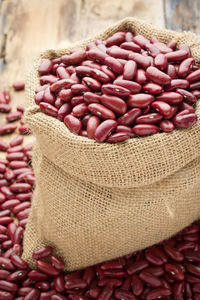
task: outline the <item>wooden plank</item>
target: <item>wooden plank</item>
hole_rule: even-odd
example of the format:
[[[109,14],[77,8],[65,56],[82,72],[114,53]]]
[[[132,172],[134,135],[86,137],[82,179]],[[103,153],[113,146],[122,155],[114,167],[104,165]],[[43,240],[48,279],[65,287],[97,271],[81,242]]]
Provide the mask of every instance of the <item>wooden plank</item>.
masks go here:
[[[198,0],[190,0],[192,1],[184,0],[164,0],[164,7],[165,25],[167,28],[179,31],[188,30],[195,32],[199,34],[200,34],[200,25],[199,21],[200,17],[200,1]]]

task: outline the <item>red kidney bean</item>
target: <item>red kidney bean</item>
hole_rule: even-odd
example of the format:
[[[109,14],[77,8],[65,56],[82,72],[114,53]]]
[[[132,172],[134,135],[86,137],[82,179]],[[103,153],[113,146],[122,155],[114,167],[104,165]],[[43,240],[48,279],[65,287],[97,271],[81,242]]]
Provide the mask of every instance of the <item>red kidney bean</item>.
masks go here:
[[[105,58],[104,62],[111,70],[112,71],[117,74],[121,74],[123,71],[123,66],[116,58],[109,56]]]
[[[145,48],[146,44],[150,43],[149,42],[148,38],[147,40],[143,35],[135,35],[133,38],[133,42],[134,42],[140,46],[141,48]]]
[[[187,114],[182,115],[181,116],[179,112],[173,119],[173,122],[176,128],[188,128],[194,125],[197,121],[197,116],[193,113],[188,112]]]
[[[12,110],[11,109],[10,105],[9,105],[5,103],[1,103],[0,101],[0,112],[4,113],[8,113]]]
[[[69,102],[73,96],[71,89],[62,89],[58,94],[58,95],[62,101],[64,101]]]
[[[149,124],[137,124],[139,125],[135,125],[132,130],[134,134],[138,135],[139,136],[145,136],[154,134],[159,132],[159,128],[157,126]]]
[[[166,264],[165,265],[165,270],[170,276],[179,281],[185,280],[184,279],[184,274],[180,268],[179,269],[178,265],[168,263]]]
[[[99,91],[101,90],[101,86],[100,82],[99,82],[96,80],[92,78],[88,77],[84,77],[82,80],[82,83],[86,86],[87,86],[91,89],[95,91]]]
[[[161,53],[157,55],[156,56],[154,60],[154,63],[155,67],[156,67],[161,70],[163,71],[164,70],[167,68],[168,62],[166,56]]]
[[[52,247],[48,246],[46,246],[44,247],[39,249],[35,251],[34,251],[32,255],[33,259],[39,260],[43,258],[45,258],[52,254]]]
[[[159,266],[163,265],[163,261],[159,256],[155,255],[153,251],[151,251],[151,248],[150,250],[146,250],[145,253],[145,257],[149,263],[150,263],[154,265]]]
[[[120,98],[115,96],[109,95],[102,95],[100,99],[100,100],[102,104],[118,114],[122,114],[126,113],[127,109],[127,106],[125,102]],[[98,105],[97,103],[96,105]],[[91,106],[90,104],[89,106]]]
[[[34,281],[44,281],[49,279],[49,277],[47,275],[36,270],[32,270],[34,271],[30,271],[28,274],[28,278],[29,278]]]
[[[13,218],[11,217],[0,217],[0,225],[6,225],[12,222],[13,222]]]
[[[12,133],[16,130],[17,126],[16,124],[7,124],[0,126],[0,135],[4,135]]]
[[[154,101],[151,105],[151,107],[153,110],[158,112],[165,117],[168,117],[171,113],[171,107],[168,103],[161,101]]]
[[[14,82],[12,86],[13,86],[13,88],[17,91],[24,90],[25,86],[25,82],[23,81],[18,81]]]
[[[131,283],[132,290],[135,296],[140,296],[143,292],[143,283],[138,276],[138,275],[135,274],[132,276]]]
[[[149,43],[145,45],[145,47],[149,54],[153,57],[155,57],[160,54],[160,50],[153,44]]]
[[[161,42],[155,42],[154,45],[155,46],[159,49],[161,53],[166,54],[172,52],[172,49],[163,43]]]
[[[107,75],[108,75],[108,76],[111,80],[115,80],[116,76],[115,75],[108,67],[108,66],[103,65],[101,68],[102,71]]]
[[[178,68],[178,74],[180,78],[183,78],[187,76],[191,71],[191,69],[194,63],[195,63],[194,59],[190,57],[191,58],[186,58],[186,59],[182,61]]]
[[[104,119],[113,119],[114,121],[115,117],[115,114],[111,110],[100,104],[94,103],[90,104],[88,106],[89,111],[95,115]]]
[[[77,65],[81,63],[84,59],[86,56],[86,51],[83,49],[78,49],[78,50],[69,55],[63,55],[61,58],[61,60],[64,64],[69,65]]]
[[[164,92],[155,98],[157,99],[155,100],[163,101],[173,105],[179,104],[183,99],[183,96],[181,94],[174,92]]]
[[[190,73],[186,78],[186,80],[190,82],[190,83],[197,82],[199,79],[200,81],[200,69],[199,69],[195,71]]]
[[[111,47],[113,45],[119,45],[124,42],[125,38],[125,33],[123,32],[118,32],[114,34],[106,40],[106,45],[107,47]]]
[[[150,83],[147,83],[142,87],[144,91],[148,92],[149,93],[154,95],[159,94],[163,92],[163,90],[162,86],[158,85],[159,84],[148,82]]]
[[[184,260],[184,257],[182,253],[177,250],[172,246],[168,245],[164,245],[164,249],[166,253],[169,257],[175,261],[180,262]]]
[[[40,293],[38,289],[34,289],[34,287],[24,298],[24,300],[35,300],[39,299],[40,295]]]
[[[147,261],[143,259],[143,260],[138,261],[134,262],[131,266],[127,268],[127,271],[128,275],[132,275],[141,271],[149,266],[149,265],[148,261]]]
[[[110,78],[107,74],[100,70],[94,68],[94,69],[91,70],[91,74],[93,78],[94,77],[97,80],[102,83],[108,83],[110,82]],[[115,59],[113,58],[109,57],[112,59]]]
[[[21,145],[17,145],[19,146],[11,147],[7,150],[8,153],[19,152],[23,151],[23,147]]]
[[[74,116],[70,114],[68,115],[64,118],[64,122],[69,129],[71,131],[76,134],[78,134],[80,132],[82,125],[81,126],[81,121],[77,118]]]
[[[62,292],[64,291],[65,287],[64,279],[62,275],[60,275],[54,278],[54,286],[56,291],[61,293]]]
[[[135,79],[138,84],[143,84],[147,82],[147,78],[145,70],[141,69],[138,69],[136,73],[136,77]]]
[[[4,173],[6,169],[6,166],[5,165],[0,163],[0,173]]]
[[[88,120],[87,125],[87,134],[88,138],[92,138],[90,139],[94,138],[94,135],[96,130],[100,123],[100,119],[99,118],[95,116],[91,116]]]
[[[76,72],[78,76],[82,77],[86,77],[91,76],[91,68],[86,66],[79,66],[77,67],[76,68]]]
[[[108,57],[108,54],[105,53],[97,48],[94,47],[93,49],[89,50],[87,54],[89,60],[90,58],[93,61],[99,62],[103,64],[106,57]],[[90,67],[90,66],[91,65],[87,66]]]
[[[119,117],[117,121],[119,123],[117,124],[126,125],[130,125],[135,122],[135,121],[141,114],[142,113],[140,108],[134,108],[130,110],[123,115]]]
[[[123,72],[123,79],[126,80],[133,80],[133,78],[134,78],[136,74],[137,68],[136,62],[132,60],[130,60],[125,64]]]
[[[122,59],[123,59],[127,60],[129,55],[132,52],[130,51],[129,51],[120,47],[116,46],[112,46],[114,47],[108,48],[106,49],[106,53],[111,56],[115,58]]]
[[[180,88],[176,89],[176,92],[182,95],[185,101],[186,101],[193,104],[194,103],[195,103],[197,99],[196,99],[195,95],[192,95],[194,94],[184,89],[178,89]]]
[[[78,96],[74,96],[71,100],[71,105],[74,106],[84,102],[84,96],[82,95]],[[83,95],[88,94],[88,92],[86,93]]]
[[[129,137],[135,137],[136,135],[132,132],[132,128],[128,126],[124,125],[118,125],[116,129],[116,132],[119,133],[125,133],[129,135]]]
[[[125,35],[125,41],[128,42],[132,42],[134,37],[133,33],[131,32],[126,32]]]
[[[23,236],[24,230],[23,228],[19,226],[16,230],[15,232],[12,240],[14,245],[16,244],[20,244],[22,236]]]
[[[36,265],[37,263],[37,268],[42,272],[49,276],[57,276],[59,275],[59,271],[50,264],[47,262],[41,260],[37,260]]]
[[[188,55],[187,51],[183,50],[178,50],[168,53],[165,54],[165,55],[168,61],[173,62],[181,61],[187,58],[188,56]]]
[[[165,288],[158,288],[156,289],[155,289],[149,292],[146,297],[147,300],[161,299],[164,299],[171,295],[171,291],[169,289]]]
[[[121,299],[128,300],[136,300],[136,298],[131,292],[121,289],[115,289],[114,294],[114,295],[116,299],[120,299],[121,300]],[[103,298],[101,299],[103,300]]]
[[[109,135],[115,128],[116,130],[117,124],[117,122],[113,120],[106,120],[102,122],[97,128],[95,132],[94,137],[97,142],[103,142]]]
[[[175,50],[177,45],[177,41],[173,40],[172,40],[168,43],[167,47],[172,48],[170,49]]]
[[[174,129],[174,125],[171,121],[167,120],[162,120],[159,124],[160,129],[163,131],[168,133],[173,131]]]
[[[141,86],[141,85],[135,82],[129,81],[128,80],[116,79],[113,83],[118,86],[120,86],[128,90],[133,94],[139,93],[142,87]]]
[[[98,297],[98,300],[110,300],[113,294],[113,288],[109,286],[106,286],[106,288],[105,286]]]
[[[14,295],[12,293],[5,291],[0,290],[0,299],[5,300],[13,300],[14,299]],[[16,298],[15,298],[16,300],[18,299]]]
[[[154,276],[158,276],[158,277],[163,275],[164,274],[164,270],[163,267],[149,267],[144,270],[146,271],[154,275]]]
[[[3,203],[6,199],[6,198],[4,194],[0,192],[0,203]]]
[[[9,146],[8,145],[5,141],[1,140],[0,141],[0,151],[7,151]]]
[[[42,75],[48,75],[51,71],[53,64],[51,60],[49,59],[42,59],[42,60],[38,69],[39,74]]]
[[[52,84],[56,82],[57,80],[58,82],[58,78],[56,76],[52,75],[42,75],[44,76],[40,77],[40,83],[41,85],[45,85],[45,90],[48,85],[45,84]],[[40,91],[44,89],[39,89],[41,90],[37,90],[35,91]]]
[[[43,102],[44,95],[44,91],[41,91],[37,93],[34,98],[36,104],[38,105],[42,102]]]
[[[165,90],[167,91],[171,91],[171,90],[179,88],[184,89],[188,88],[189,86],[189,82],[187,80],[183,79],[175,79],[171,80],[171,83],[167,86]]]
[[[31,185],[27,183],[15,183],[11,185],[10,188],[11,191],[16,193],[21,192],[26,192],[30,190],[31,189]]]
[[[93,103],[100,103],[101,96],[97,94],[89,92],[85,92],[87,93],[84,93],[83,97],[84,101],[88,104]]]
[[[0,289],[4,290],[5,291],[11,292],[15,292],[19,289],[18,288],[17,284],[9,282],[4,280],[0,280]]]
[[[66,79],[70,78],[70,74],[68,70],[65,68],[61,66],[57,68],[56,71],[57,76],[61,79]]]
[[[112,84],[107,84],[102,86],[102,93],[105,94],[109,94],[114,95],[120,97],[126,97],[130,95],[130,90],[118,85]]]
[[[151,114],[142,115],[138,117],[137,116],[136,123],[143,124],[153,124],[157,123],[162,120],[163,116],[158,113],[149,113]]]
[[[135,63],[141,67],[141,68],[146,70],[151,64],[151,62],[149,58],[148,57],[144,57],[142,54],[138,53],[131,53],[128,58],[131,60],[135,61]]]
[[[171,80],[170,76],[166,74],[158,69],[154,67],[151,66],[147,68],[146,73],[147,77],[154,82],[162,85],[166,85],[170,84]]]
[[[73,289],[83,289],[87,287],[87,283],[86,280],[78,278],[74,279],[69,279],[65,281],[65,288],[66,290]]]
[[[166,71],[167,75],[170,76],[171,79],[176,79],[177,77],[176,78],[177,73],[176,75],[176,70],[174,66],[175,65],[169,64],[168,65]]]
[[[42,102],[40,102],[40,106],[39,104],[41,110],[45,113],[51,116],[56,117],[58,112],[58,109],[52,105],[48,103]]]
[[[120,45],[120,48],[131,51],[135,52],[139,52],[141,51],[141,47],[135,43],[131,41],[129,42],[127,41],[123,43]]]
[[[24,159],[24,153],[20,152],[14,152],[12,153],[8,153],[7,155],[7,159],[10,161],[16,160],[20,160],[20,161]]]
[[[57,114],[58,118],[60,121],[64,121],[64,119],[67,115],[71,113],[71,104],[69,103],[64,103],[59,109]]]
[[[82,104],[79,104],[75,106],[74,107],[72,110],[72,114],[76,117],[82,117],[87,113],[88,109],[87,105],[84,103],[80,103]]]
[[[80,84],[75,84],[71,86],[71,90],[74,95],[80,95],[84,94],[84,93],[89,91],[89,89],[86,85]]]
[[[127,102],[127,105],[130,107],[144,108],[150,104],[154,99],[155,98],[151,95],[140,93],[142,94],[130,95]]]
[[[191,91],[200,89],[200,81],[197,81],[197,82],[190,84],[189,89],[190,91],[191,89]]]
[[[157,277],[153,275],[152,274],[147,272],[144,269],[139,275],[140,279],[144,282],[148,284],[150,286],[156,288],[160,287],[162,284],[161,280]]]
[[[7,281],[16,283],[24,279],[25,277],[26,279],[27,274],[27,270],[18,270],[10,274],[5,278]]]
[[[69,299],[74,300],[78,300],[82,298],[83,300],[87,300],[89,299],[83,296],[80,296],[79,294],[78,298],[73,297],[76,295],[70,295],[67,299],[66,297],[59,294],[60,295],[56,294],[51,296],[51,300],[71,300]],[[69,297],[72,296],[72,298]]]

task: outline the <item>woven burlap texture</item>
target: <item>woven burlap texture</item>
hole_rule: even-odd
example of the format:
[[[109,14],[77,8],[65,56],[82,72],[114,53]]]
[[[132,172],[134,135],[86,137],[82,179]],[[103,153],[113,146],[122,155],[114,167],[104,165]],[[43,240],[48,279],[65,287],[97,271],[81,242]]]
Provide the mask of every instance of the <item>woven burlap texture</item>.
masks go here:
[[[169,42],[172,38],[177,40],[178,44],[183,43],[189,44],[197,64],[200,64],[200,37],[189,32],[179,33],[158,28],[134,18],[126,18],[89,39],[73,44],[67,49],[45,51],[36,59],[26,83],[27,103],[26,120],[36,138],[36,143],[33,156],[33,165],[36,178],[36,187],[32,203],[32,209],[25,232],[23,257],[33,268],[32,251],[50,243],[55,250],[65,261],[67,270],[73,270],[121,256],[146,247],[171,236],[198,218],[200,214],[200,122],[188,130],[175,130],[171,133],[161,133],[148,137],[130,139],[123,143],[113,144],[100,143],[71,133],[65,125],[57,119],[44,114],[34,102],[34,91],[39,85],[38,67],[42,58],[55,58],[67,53],[73,48],[84,47],[88,42],[107,38],[117,31],[131,31],[137,34],[142,34],[148,38],[155,36],[165,43]],[[196,113],[200,116],[200,107],[198,103]]]

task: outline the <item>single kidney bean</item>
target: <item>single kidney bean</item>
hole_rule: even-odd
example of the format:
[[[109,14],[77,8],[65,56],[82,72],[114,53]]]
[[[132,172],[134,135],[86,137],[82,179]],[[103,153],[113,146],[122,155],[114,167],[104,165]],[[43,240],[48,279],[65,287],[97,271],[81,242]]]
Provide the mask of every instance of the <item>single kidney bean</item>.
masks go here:
[[[130,81],[121,79],[117,79],[113,82],[115,86],[116,85],[117,85],[122,87],[128,90],[133,94],[139,93],[140,92],[142,87],[141,86],[141,85],[135,82]]]
[[[75,67],[77,68],[75,69],[78,76],[83,77],[87,77],[91,76],[91,68],[86,66],[77,66],[79,67]]]
[[[45,90],[48,85],[45,84],[52,84],[56,82],[57,80],[58,82],[58,78],[56,76],[52,75],[42,75],[44,76],[40,77],[40,83],[41,85],[45,85]],[[40,91],[43,90],[41,87]],[[40,90],[35,90],[38,91]]]
[[[5,290],[3,291],[13,292],[13,293],[17,291],[18,289],[18,288],[17,284],[9,282],[4,280],[0,280],[0,289]]]
[[[148,82],[150,83],[147,83],[142,87],[144,91],[148,92],[149,93],[154,95],[159,94],[163,92],[163,90],[162,86],[158,85],[159,84]]]
[[[86,56],[87,55],[85,50],[83,49],[78,49],[78,50],[69,55],[63,55],[61,58],[61,60],[64,64],[69,65],[77,65],[81,63],[84,59]]]
[[[149,124],[137,124],[139,125],[135,125],[132,129],[133,133],[139,136],[145,136],[157,133],[159,132],[159,128],[157,126]]]
[[[23,81],[18,81],[14,82],[12,86],[13,86],[13,88],[17,91],[24,90],[25,86],[25,82]]]
[[[122,142],[129,138],[130,136],[130,134],[128,133],[123,132],[120,132],[112,134],[107,138],[106,142],[107,141],[109,143],[115,143]]]
[[[82,83],[86,86],[87,86],[93,90],[95,91],[99,91],[101,90],[101,86],[100,82],[99,82],[95,79],[89,77],[85,77],[82,79]]]
[[[13,300],[14,299],[14,295],[11,293],[6,291],[0,290],[0,299],[5,300]],[[16,300],[18,299],[16,298],[15,298]]]
[[[12,210],[13,213],[16,214],[20,212],[21,211],[25,210],[25,209],[30,207],[30,205],[31,207],[30,202],[26,201],[24,202],[19,204],[15,206]]]
[[[102,104],[110,109],[115,112],[119,114],[124,114],[127,110],[127,106],[125,102],[120,98],[115,96],[109,95],[102,95],[100,100]]]
[[[28,273],[28,278],[29,278],[34,281],[44,281],[49,279],[49,278],[46,274],[42,273],[37,270],[33,270]]]
[[[120,48],[122,47],[115,46],[110,47],[112,48],[107,48],[106,51],[107,54],[115,58],[123,59],[127,60],[129,55],[131,52],[131,51],[124,49]]]
[[[179,47],[180,50],[183,50],[187,52],[187,56],[190,57],[192,56],[191,53],[190,47],[186,44],[181,44]]]
[[[53,93],[51,92],[50,87],[47,87],[44,92],[43,97],[43,102],[45,102],[53,105],[55,101],[55,97]]]
[[[24,159],[24,153],[20,152],[12,152],[7,154],[7,159],[10,161],[16,160],[20,160],[20,161]]]
[[[194,113],[189,113],[182,115],[181,116],[179,112],[173,119],[173,122],[176,128],[188,128],[194,125],[197,121],[197,115]]]
[[[141,114],[142,113],[140,108],[134,108],[130,110],[123,115],[119,117],[117,121],[119,123],[117,124],[126,125],[130,125],[135,122],[135,121]]]
[[[40,102],[40,104],[39,105],[41,110],[45,113],[51,116],[56,117],[58,112],[58,109],[54,106],[48,103],[44,102]]]
[[[45,258],[52,254],[52,247],[48,246],[46,246],[44,247],[39,249],[35,251],[34,251],[32,255],[33,259],[39,260],[43,258]]]
[[[182,253],[177,250],[172,246],[168,245],[164,245],[164,249],[166,253],[171,259],[175,261],[180,262],[184,260],[184,257]]]
[[[11,133],[12,133],[17,129],[17,125],[15,124],[6,124],[1,126],[0,127],[0,135],[5,135]]]
[[[171,121],[167,120],[162,120],[159,124],[160,129],[163,131],[168,133],[173,131],[174,129],[174,125]]]
[[[118,125],[116,129],[116,132],[119,133],[125,133],[129,135],[129,137],[135,137],[136,135],[132,132],[132,128],[128,126],[124,125]]]
[[[81,66],[85,66],[90,68],[94,68],[100,70],[101,70],[102,66],[102,65],[98,63],[91,60],[87,60],[83,61],[80,65]],[[102,52],[101,50],[100,52]],[[104,61],[104,58],[103,59]],[[75,72],[75,69],[74,70]]]
[[[133,107],[144,108],[150,104],[154,99],[155,98],[151,95],[140,93],[141,94],[131,95],[130,95],[128,99],[127,104],[129,107]]]
[[[149,54],[153,57],[155,57],[160,54],[160,50],[153,44],[149,43],[145,45],[145,47]]]
[[[185,280],[184,279],[184,274],[180,268],[176,265],[168,263],[166,264],[165,265],[165,270],[170,276],[179,281]]]
[[[200,97],[200,91],[199,90],[195,90],[193,92],[192,90],[192,94],[197,98],[195,99],[199,99]]]
[[[171,291],[169,289],[165,288],[158,288],[156,289],[155,289],[149,292],[146,297],[147,300],[162,299],[164,299],[171,295]]]
[[[143,292],[143,283],[140,279],[137,274],[135,274],[132,276],[131,283],[132,290],[135,296],[140,296]]]
[[[50,283],[46,281],[42,281],[35,283],[35,285],[34,286],[40,290],[44,291],[48,291],[50,288]],[[28,280],[30,280],[29,277]]]
[[[61,79],[66,79],[70,78],[70,74],[68,70],[65,68],[61,66],[57,68],[56,71],[57,76]]]
[[[65,281],[65,288],[66,290],[73,289],[83,289],[87,287],[87,282],[83,279],[79,278],[75,278],[73,279],[69,279]]]
[[[71,86],[76,84],[76,82],[74,80],[70,79],[61,79],[57,81],[50,85],[50,91],[53,92],[58,92],[62,89],[67,89],[71,88]]]
[[[71,86],[71,90],[74,95],[81,95],[85,93],[86,92],[90,91],[90,90],[86,85],[82,84],[75,84]]]
[[[100,119],[96,116],[92,116],[88,119],[87,126],[87,134],[88,138],[92,138],[90,139],[94,138],[94,134],[96,130],[100,123]]]
[[[97,48],[94,47],[94,48],[88,51],[87,55],[88,59],[92,59],[90,60],[95,61],[102,63],[100,64],[103,64],[106,57],[108,57],[108,54],[105,53]],[[89,66],[90,68],[90,65]]]
[[[187,51],[183,50],[178,50],[168,53],[165,54],[165,55],[168,61],[173,62],[181,61],[187,58],[188,56],[188,55]]]
[[[181,94],[174,92],[165,92],[161,93],[158,97],[157,95],[156,100],[163,101],[173,105],[179,104],[183,100],[183,96]]]
[[[64,121],[64,119],[67,115],[71,113],[71,104],[69,103],[64,103],[59,109],[57,113],[58,118],[60,121]]]
[[[172,79],[170,84],[165,88],[166,91],[170,91],[174,89],[180,88],[183,89],[187,89],[189,86],[189,82],[187,80],[183,79]]]
[[[141,48],[145,48],[146,44],[150,43],[149,42],[148,38],[147,40],[143,35],[135,35],[133,38],[133,42],[134,42],[140,46]]]
[[[151,66],[147,68],[146,73],[147,77],[154,82],[162,85],[166,85],[170,84],[171,80],[170,76],[166,74],[158,69],[154,67]]]
[[[128,300],[136,300],[135,294],[134,296],[131,292],[121,289],[115,289],[114,294],[114,295],[116,299],[120,299],[121,300],[121,299]]]
[[[19,256],[15,254],[12,254],[11,257],[11,261],[13,264],[14,265],[19,268],[22,269],[27,269],[28,267],[27,261],[26,263],[20,256]]]
[[[84,103],[80,103],[82,104],[79,104],[73,107],[72,112],[72,114],[76,117],[82,117],[87,113],[88,109],[87,105]]]
[[[80,132],[82,125],[80,120],[74,116],[70,114],[66,116],[65,115],[64,121],[65,125],[69,128],[69,130],[76,134],[78,134]]]
[[[168,117],[171,113],[171,107],[168,103],[161,101],[154,101],[151,105],[151,107],[153,110],[158,112],[165,117]]]
[[[60,275],[54,278],[54,286],[56,291],[61,293],[62,292],[65,290],[65,284],[64,279],[62,275]]]
[[[183,235],[188,234],[198,233],[200,229],[199,225],[197,224],[195,225],[191,225],[183,229],[182,232]]]
[[[39,299],[40,295],[40,293],[38,289],[33,288],[24,298],[24,300],[35,300]]]
[[[182,61],[178,68],[178,74],[180,78],[183,78],[187,76],[191,71],[191,69],[194,63],[195,63],[194,59],[190,57],[191,58],[186,58],[186,59]]]
[[[102,122],[97,128],[95,132],[94,137],[97,142],[103,142],[110,134],[115,128],[116,130],[117,124],[117,122],[113,120],[106,120]]]
[[[200,69],[199,69],[195,71],[190,73],[186,78],[186,80],[190,82],[191,83],[195,82],[199,80],[200,80]]]
[[[176,88],[176,93],[178,93],[183,96],[184,100],[190,102],[188,103],[192,103],[192,104],[196,102],[197,99],[196,99],[195,95],[192,95],[194,94],[184,89],[182,89],[178,88],[177,90]]]
[[[166,56],[161,53],[159,54],[155,57],[154,62],[155,67],[156,67],[161,70],[163,71],[164,70],[167,68],[168,62]]]
[[[158,277],[163,275],[164,273],[164,268],[162,267],[149,267],[144,270],[146,271],[154,275],[154,276],[158,276]]]
[[[67,102],[71,100],[73,96],[73,94],[71,90],[72,89],[62,89],[58,94],[59,98],[63,101],[67,101]]]
[[[140,279],[144,282],[148,284],[150,286],[156,288],[161,287],[162,283],[160,279],[159,278],[155,276],[150,273],[149,273],[144,270],[139,274]]]
[[[41,260],[37,260],[36,265],[37,263],[37,267],[40,271],[49,276],[58,276],[59,274],[59,270],[58,270],[55,268],[50,264],[46,262]]]
[[[107,85],[102,85],[102,93],[105,94],[109,94],[114,95],[120,97],[126,97],[130,95],[130,90],[119,85],[111,84],[105,84]]]
[[[136,62],[132,60],[131,60],[127,61],[127,62],[124,67],[123,74],[123,79],[126,80],[133,80],[133,78],[134,78],[136,74],[137,68]]]
[[[157,123],[162,120],[163,116],[158,113],[149,113],[151,114],[142,115],[138,117],[137,116],[136,123],[143,124],[153,124]]]
[[[5,104],[0,102],[0,112],[5,113],[9,113],[11,111],[11,107],[7,104]]]
[[[124,43],[125,37],[125,32],[118,32],[114,34],[106,40],[106,46],[109,47],[113,46],[114,45],[120,45],[123,41]]]
[[[41,91],[37,93],[34,98],[36,104],[38,105],[42,102],[44,102],[43,99],[44,95],[44,91]]]
[[[93,104],[89,104],[88,107],[89,111],[95,115],[104,119],[113,119],[114,121],[115,117],[115,114],[111,110],[100,104],[96,103],[91,103]]]
[[[51,60],[49,59],[42,59],[42,60],[38,69],[39,74],[42,75],[47,75],[51,72],[53,64]]]
[[[195,82],[191,84],[190,83],[189,90],[193,91],[194,90],[199,90],[200,88],[200,81],[196,81],[198,82]]]
[[[154,45],[155,46],[159,49],[161,53],[166,54],[172,52],[172,49],[165,44],[161,42],[155,42]]]
[[[167,45],[167,47],[172,48],[170,49],[175,50],[177,45],[177,41],[173,40],[171,40]]]
[[[166,72],[168,76],[170,76],[171,79],[176,79],[177,78],[176,69],[174,66],[175,65],[169,64],[168,65],[166,69]]]
[[[92,103],[100,103],[101,96],[97,94],[89,92],[85,92],[87,93],[84,93],[83,98],[85,102],[89,104]]]
[[[108,83],[110,82],[110,78],[107,74],[100,70],[94,68],[94,69],[91,70],[91,73],[92,77],[93,77],[97,80],[102,83]]]
[[[0,151],[2,151],[6,152],[7,151],[9,147],[7,143],[5,141],[1,140],[0,141]]]
[[[145,257],[149,263],[150,263],[154,265],[159,266],[163,265],[163,261],[160,257],[155,254],[154,253],[151,249],[149,249],[145,251]]]
[[[138,84],[143,84],[147,82],[147,78],[145,70],[141,69],[138,69],[136,73],[136,77],[135,79]]]
[[[151,62],[149,58],[148,57],[144,57],[142,54],[138,53],[131,53],[128,58],[130,59],[128,60],[132,60],[136,62],[134,63],[138,63],[136,64],[139,65],[141,68],[146,70],[151,64]]]
[[[101,68],[101,69],[105,74],[109,76],[111,80],[115,80],[116,76],[115,75],[108,67],[109,66],[103,65]]]
[[[82,96],[74,96],[71,100],[71,105],[74,106],[84,102],[84,96],[80,95]],[[87,94],[86,92],[84,95]]]
[[[106,65],[115,73],[118,74],[122,74],[123,72],[123,66],[116,58],[109,56],[105,58],[104,63]]]
[[[141,47],[135,43],[131,41],[129,42],[127,41],[123,43],[120,45],[120,48],[131,51],[135,52],[139,52],[141,51]]]

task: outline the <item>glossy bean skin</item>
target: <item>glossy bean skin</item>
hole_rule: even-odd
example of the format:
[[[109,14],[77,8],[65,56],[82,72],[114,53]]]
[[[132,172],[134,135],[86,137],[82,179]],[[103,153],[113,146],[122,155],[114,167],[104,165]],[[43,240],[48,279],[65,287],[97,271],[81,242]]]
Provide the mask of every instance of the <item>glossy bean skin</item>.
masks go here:
[[[169,64],[168,65],[166,71],[167,75],[169,75],[171,79],[176,79],[177,78],[176,69],[174,66],[175,65]]]
[[[158,112],[165,117],[168,117],[171,113],[171,107],[168,103],[161,101],[154,101],[151,105],[151,106],[153,110]]]
[[[160,279],[159,278],[155,276],[150,273],[149,273],[144,270],[139,274],[140,279],[145,282],[149,284],[151,287],[156,288],[161,287],[162,283]]]
[[[137,69],[137,65],[136,65],[135,61],[130,60],[125,64],[123,72],[123,79],[126,80],[133,80],[134,76],[135,77]]]
[[[154,82],[161,85],[167,85],[171,82],[171,78],[168,76],[170,75],[168,75],[156,68],[151,66],[147,68],[146,73],[147,77]]]
[[[129,42],[127,41],[123,43],[120,45],[120,48],[128,50],[135,52],[139,52],[141,51],[141,47],[135,43],[131,41]]]
[[[96,130],[100,123],[100,119],[96,116],[91,116],[88,121],[87,124],[87,134],[88,138],[92,139],[94,136]]]
[[[174,130],[174,126],[173,122],[172,122],[168,120],[162,120],[159,124],[160,129],[165,132],[169,132],[168,133],[173,131]]]
[[[68,115],[64,118],[64,122],[66,125],[73,133],[78,134],[80,132],[82,125],[80,120],[74,116],[70,114]]]
[[[185,50],[179,50],[172,52],[168,53],[165,55],[168,61],[170,62],[174,62],[181,61],[187,58],[188,54]]]
[[[125,101],[124,101],[120,98],[116,96],[108,95],[102,95],[100,100],[102,104],[118,114],[122,114],[126,113],[127,109],[127,106]]]
[[[195,62],[193,58],[189,57],[191,58],[185,58],[187,59],[183,60],[179,66],[178,70],[178,74],[180,78],[185,78],[190,72],[192,67]]]
[[[64,103],[59,109],[57,113],[57,116],[60,121],[64,121],[64,119],[67,115],[71,113],[71,104],[69,103]]]
[[[114,295],[116,299],[122,300],[120,299],[129,300],[136,300],[136,298],[131,292],[121,289],[115,289]]]
[[[82,79],[82,83],[87,86],[91,89],[95,91],[99,91],[101,90],[101,86],[100,82],[99,82],[96,80],[92,78],[88,77],[85,77]]]
[[[126,140],[130,137],[130,134],[123,132],[119,132],[117,133],[111,134],[107,139],[106,141],[109,143],[117,143],[122,142]]]
[[[150,124],[137,124],[139,125],[135,125],[132,130],[134,134],[135,134],[142,137],[154,134],[159,132],[159,128],[157,126]]]
[[[93,93],[89,92],[85,92],[87,93],[84,93],[83,97],[84,101],[88,104],[93,103],[100,103],[100,99],[101,99],[100,95]]]
[[[137,117],[136,122],[136,123],[141,124],[155,124],[162,120],[163,118],[163,116],[158,113],[151,113],[149,114],[148,114]]]
[[[106,40],[106,46],[109,47],[113,46],[114,45],[119,45],[124,41],[125,37],[125,33],[121,32],[117,32]]]
[[[138,84],[143,84],[147,82],[147,76],[145,70],[141,69],[138,69],[136,73],[136,77],[135,79]]]
[[[166,56],[161,53],[157,55],[156,56],[154,60],[154,63],[155,67],[156,67],[162,71],[166,69],[168,64],[168,60],[167,60]]]
[[[140,108],[134,108],[130,110],[126,113],[118,118],[117,122],[119,123],[117,124],[126,125],[130,125],[140,116],[142,112]]]
[[[135,82],[122,79],[117,79],[113,82],[116,86],[117,85],[129,90],[132,93],[130,94],[135,94],[140,92],[142,88],[141,85]]]
[[[138,64],[141,68],[146,70],[151,64],[151,63],[148,57],[144,57],[142,54],[138,53],[131,53],[128,58],[131,60],[135,61],[136,64],[137,62],[137,66]]]
[[[65,55],[61,57],[62,62],[66,64],[67,65],[76,65],[82,62],[86,56],[86,51],[84,49],[80,49],[69,55]]]
[[[130,94],[130,90],[118,85],[112,84],[107,84],[102,86],[102,93],[104,94],[108,94],[120,97],[128,97]]]
[[[93,104],[89,104],[88,107],[89,111],[95,115],[104,119],[113,119],[113,120],[115,119],[115,115],[111,110],[100,104],[96,103],[91,103]]]
[[[197,99],[195,95],[187,90],[178,88],[176,91],[178,93],[182,95],[184,100],[185,100],[190,103],[192,103],[192,104],[196,102]]]
[[[113,57],[109,56],[105,58],[104,63],[116,74],[122,74],[123,70],[123,65],[116,59]]]
[[[116,129],[117,125],[117,122],[113,120],[106,120],[102,122],[97,128],[95,132],[94,137],[97,142],[103,142],[114,129]]]
[[[162,86],[159,85],[155,83],[148,83],[146,84],[142,87],[144,91],[149,93],[153,95],[159,94],[162,93],[163,89]]]
[[[150,104],[151,104],[154,99],[155,98],[151,95],[149,95],[141,93],[140,94],[132,95],[129,96],[127,103],[128,106],[131,107],[144,108],[148,106]]]
[[[160,299],[165,298],[171,295],[171,291],[169,289],[163,288],[159,288],[155,289],[148,293],[146,299],[148,300],[152,300],[162,298]]]
[[[156,97],[156,100],[167,102],[169,104],[175,105],[180,103],[181,101],[182,103],[183,97],[180,93],[172,92],[165,92]]]
[[[189,113],[182,115],[178,114],[173,118],[173,122],[176,128],[187,128],[192,127],[195,123],[196,125],[197,120],[197,116],[193,113]]]

